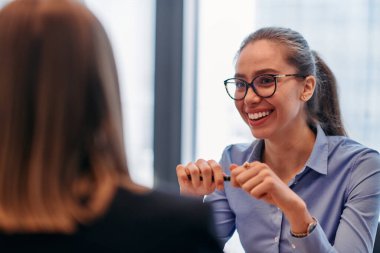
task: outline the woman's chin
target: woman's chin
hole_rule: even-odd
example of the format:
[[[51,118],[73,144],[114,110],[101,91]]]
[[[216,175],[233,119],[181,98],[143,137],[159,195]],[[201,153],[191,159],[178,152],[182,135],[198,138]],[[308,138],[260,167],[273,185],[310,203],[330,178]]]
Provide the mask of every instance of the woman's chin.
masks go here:
[[[268,129],[257,129],[250,127],[251,132],[254,138],[257,139],[268,139],[268,138],[270,135]]]

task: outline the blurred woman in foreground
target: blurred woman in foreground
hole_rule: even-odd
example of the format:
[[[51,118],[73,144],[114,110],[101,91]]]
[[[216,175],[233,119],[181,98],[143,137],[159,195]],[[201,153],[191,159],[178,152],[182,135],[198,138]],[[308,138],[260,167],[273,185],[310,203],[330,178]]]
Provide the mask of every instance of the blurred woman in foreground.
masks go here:
[[[0,11],[0,231],[1,251],[19,252],[24,250],[45,252],[220,252],[219,246],[214,239],[208,207],[189,199],[182,199],[146,189],[133,183],[128,174],[123,139],[120,97],[115,63],[107,36],[102,26],[90,11],[77,2],[68,0],[15,0]]]

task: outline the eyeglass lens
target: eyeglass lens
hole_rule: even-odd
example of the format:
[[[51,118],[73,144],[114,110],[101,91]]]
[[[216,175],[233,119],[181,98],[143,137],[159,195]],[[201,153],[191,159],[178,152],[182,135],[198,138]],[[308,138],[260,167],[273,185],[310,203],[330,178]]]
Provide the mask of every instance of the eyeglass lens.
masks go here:
[[[260,75],[262,76],[257,76],[253,81],[252,83],[254,87],[254,92],[259,96],[263,97],[267,97],[271,96],[275,92],[276,86],[276,79],[274,76],[268,75]],[[228,93],[230,97],[236,100],[239,100],[244,98],[247,92],[250,85],[246,82],[240,79],[232,78],[233,79],[226,80],[225,85]]]

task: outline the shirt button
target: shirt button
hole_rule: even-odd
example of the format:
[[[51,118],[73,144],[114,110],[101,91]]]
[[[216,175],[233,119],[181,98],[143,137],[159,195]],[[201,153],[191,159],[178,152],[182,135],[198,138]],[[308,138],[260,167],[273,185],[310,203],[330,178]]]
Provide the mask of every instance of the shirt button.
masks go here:
[[[275,237],[274,240],[275,243],[278,243],[279,241],[279,237]]]
[[[292,242],[291,246],[294,250],[296,247]]]

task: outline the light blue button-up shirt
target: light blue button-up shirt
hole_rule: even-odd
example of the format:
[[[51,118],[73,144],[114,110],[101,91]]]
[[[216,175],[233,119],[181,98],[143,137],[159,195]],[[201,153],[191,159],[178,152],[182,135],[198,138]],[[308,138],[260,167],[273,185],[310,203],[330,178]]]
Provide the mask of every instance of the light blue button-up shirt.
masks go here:
[[[213,206],[218,236],[224,244],[237,229],[243,247],[247,253],[274,253],[278,252],[327,253],[337,252],[344,253],[372,253],[375,235],[378,222],[380,202],[380,157],[378,153],[346,137],[338,136],[327,136],[318,125],[316,141],[311,154],[303,170],[289,183],[289,187],[305,201],[312,216],[318,220],[318,225],[311,234],[303,238],[295,238],[290,233],[290,226],[281,210],[274,206],[254,198],[239,188],[232,187],[229,183],[225,183],[225,191],[215,191],[204,199]],[[263,140],[257,140],[250,144],[242,144],[230,145],[224,151],[220,163],[228,175],[230,163],[242,164],[246,161],[260,161],[263,144]]]

